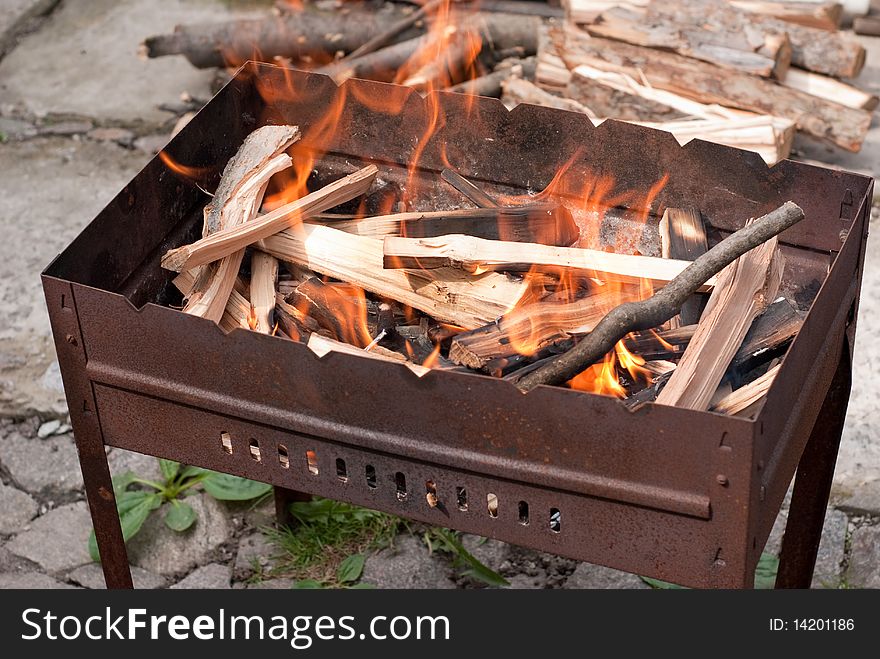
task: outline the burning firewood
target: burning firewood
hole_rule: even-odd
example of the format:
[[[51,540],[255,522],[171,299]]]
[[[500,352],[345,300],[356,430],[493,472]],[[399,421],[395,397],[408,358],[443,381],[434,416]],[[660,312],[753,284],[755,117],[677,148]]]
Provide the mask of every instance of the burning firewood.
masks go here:
[[[708,409],[713,396],[754,319],[776,296],[782,275],[783,259],[776,249],[777,241],[774,237],[730,263],[719,275],[716,286],[698,325],[697,330],[669,382],[657,398],[658,403],[701,410]]]
[[[558,272],[562,269],[581,275],[596,277],[608,281],[637,284],[643,280],[650,280],[655,286],[662,286],[677,276],[689,266],[689,262],[635,255],[611,253],[594,250],[481,239],[460,234],[453,234],[430,238],[385,237],[384,242],[384,263],[386,268],[419,268],[428,269],[454,267],[471,272],[483,272],[488,270],[550,272]],[[699,286],[700,293],[711,289],[715,281],[711,278]]]
[[[566,337],[590,332],[608,311],[619,303],[623,296],[615,292],[605,292],[601,291],[572,302],[547,300],[521,306],[501,317],[497,321],[476,329],[458,334],[453,340],[449,352],[449,359],[456,363],[480,370],[493,360],[508,358],[524,353],[537,353],[542,349]]]
[[[789,202],[755,221],[724,239],[699,258],[652,297],[638,302],[629,302],[616,307],[599,322],[591,333],[573,348],[520,380],[516,385],[525,392],[543,384],[560,384],[566,382],[602,358],[624,337],[631,332],[657,327],[679,312],[682,304],[709,279],[748,251],[764,243],[804,218],[804,213],[795,203]]]
[[[713,405],[711,409],[717,412],[731,415],[748,414],[753,405],[761,401],[768,391],[782,365],[776,365],[771,368],[763,375],[752,382],[733,391]]]
[[[380,238],[388,236],[429,237],[441,236],[453,232],[491,240],[501,239],[514,242],[539,243],[547,245],[570,246],[578,240],[579,231],[569,211],[562,206],[546,203],[537,203],[519,206],[442,211],[401,213],[350,220],[330,221],[325,217],[321,223],[352,234]],[[309,223],[318,223],[316,218]]]
[[[309,267],[315,271],[341,280],[420,310],[443,322],[448,322],[467,329],[473,329],[492,321],[516,305],[526,292],[527,287],[524,282],[496,273],[488,273],[475,277],[455,268],[442,268],[434,270],[405,270],[385,269],[383,263],[383,248],[381,240],[353,235],[330,227],[303,224],[299,227],[280,232],[259,242],[260,248],[282,260]]]
[[[221,259],[281,230],[365,193],[376,177],[379,169],[374,165],[370,165],[335,182],[249,222],[226,226],[196,242],[167,252],[162,259],[162,267],[170,270],[181,271]]]
[[[257,213],[270,178],[275,174],[291,166],[292,162],[284,151],[300,137],[299,129],[294,126],[267,126],[256,130],[247,137],[237,153],[227,164],[211,202],[205,207],[203,235],[209,236],[225,229],[232,229],[251,220]],[[189,293],[184,312],[204,317],[218,322],[221,318],[239,270],[244,252],[229,252],[220,263],[201,268],[195,276],[195,281]],[[188,269],[201,264],[191,264]]]
[[[275,318],[279,325],[285,334],[294,340],[305,340],[311,334],[319,331],[320,327],[314,319],[303,313],[288,303],[280,293],[276,293],[275,304]]]
[[[254,252],[251,258],[251,268],[250,299],[254,312],[255,330],[265,334],[271,333],[273,325],[272,312],[275,306],[275,288],[279,265],[277,260],[272,256],[259,252]]]
[[[348,342],[360,348],[367,346],[373,339],[367,330],[367,311],[365,302],[362,298],[353,300],[341,294],[331,286],[325,284],[315,277],[311,277],[295,287],[291,293],[286,297],[286,301],[305,315],[315,320],[319,326],[331,333],[338,340]]]
[[[702,219],[699,210],[693,209],[685,209],[667,208],[664,213],[660,222],[659,228],[661,240],[661,253],[663,257],[688,261],[692,261],[708,251],[708,243]],[[692,324],[698,322],[701,314],[702,302],[698,297],[692,297],[684,303],[680,313],[669,320],[669,327]]]

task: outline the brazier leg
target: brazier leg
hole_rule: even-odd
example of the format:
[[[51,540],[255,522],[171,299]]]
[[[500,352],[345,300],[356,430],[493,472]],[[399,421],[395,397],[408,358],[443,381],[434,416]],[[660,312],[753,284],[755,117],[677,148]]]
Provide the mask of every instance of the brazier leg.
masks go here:
[[[844,341],[838,366],[798,466],[789,513],[784,535],[776,584],[776,588],[810,588],[828,501],[851,388],[851,366],[848,341]]]
[[[291,526],[295,523],[295,519],[290,511],[290,504],[299,501],[307,501],[311,500],[311,495],[302,492],[281,487],[275,486],[274,492],[276,515],[276,521],[279,526]]]
[[[104,445],[100,438],[75,433],[81,468],[100,555],[106,585],[108,589],[132,589],[133,584],[120,522]]]

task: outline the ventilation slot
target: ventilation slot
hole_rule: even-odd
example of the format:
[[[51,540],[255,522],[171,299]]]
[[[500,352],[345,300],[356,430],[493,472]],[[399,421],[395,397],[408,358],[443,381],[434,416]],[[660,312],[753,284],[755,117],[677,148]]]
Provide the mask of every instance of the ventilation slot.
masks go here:
[[[559,510],[555,508],[550,508],[550,530],[555,533],[559,533],[561,530],[561,514]]]
[[[279,463],[283,469],[288,469],[290,465],[288,449],[283,445],[278,445],[278,455]]]
[[[438,506],[439,500],[437,494],[436,485],[431,479],[426,482],[426,500],[429,507],[434,508]]]
[[[529,507],[528,503],[524,501],[519,501],[518,507],[519,523],[525,526],[529,524]]]
[[[498,509],[499,503],[497,495],[493,493],[487,493],[487,509],[490,517],[494,518],[498,518]]]
[[[377,486],[376,472],[375,468],[371,465],[366,465],[365,470],[365,477],[367,484],[370,489],[375,489]]]
[[[229,433],[224,431],[220,433],[221,445],[223,451],[230,455],[233,453],[233,449],[231,437]]]
[[[253,460],[257,462],[261,462],[261,451],[257,440],[251,439],[249,443],[249,449],[250,455]]]
[[[460,511],[464,512],[468,510],[468,497],[466,488],[462,487],[456,487],[456,495],[457,505]]]
[[[336,472],[338,479],[345,484],[348,480],[347,470],[345,460],[341,458],[336,458]]]
[[[402,501],[406,499],[407,495],[406,476],[401,472],[396,472],[395,477],[396,492],[398,500]]]
[[[307,464],[309,472],[313,475],[318,475],[319,473],[318,461],[316,452],[312,450],[306,451]]]

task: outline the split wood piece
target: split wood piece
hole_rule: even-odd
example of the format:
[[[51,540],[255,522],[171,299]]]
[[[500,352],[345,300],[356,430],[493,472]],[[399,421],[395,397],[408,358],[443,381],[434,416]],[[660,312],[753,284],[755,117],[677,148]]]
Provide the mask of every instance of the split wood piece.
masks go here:
[[[782,82],[783,85],[847,107],[872,111],[877,107],[880,100],[876,94],[872,94],[834,78],[796,68],[791,68]]]
[[[765,397],[782,365],[776,365],[769,369],[766,373],[755,380],[733,391],[720,400],[712,407],[712,411],[730,415],[738,415],[746,411],[745,416],[750,416],[754,410],[753,406]]]
[[[526,293],[528,287],[524,282],[496,273],[473,276],[452,267],[425,272],[384,269],[382,241],[354,235],[325,226],[303,224],[265,239],[259,243],[260,248],[282,260],[305,266],[316,272],[333,277],[422,311],[440,321],[454,324],[465,329],[473,329],[489,323],[517,305]]]
[[[812,0],[802,2],[787,0],[766,1],[762,0],[730,0],[730,4],[737,8],[781,20],[786,22],[829,31],[836,31],[840,26],[843,15],[843,6],[837,2],[819,2]]]
[[[682,24],[699,26],[710,20],[710,28],[722,29],[725,24],[734,24],[737,20],[736,15],[749,17],[748,23],[741,20],[741,29],[756,31],[774,31],[787,33],[791,44],[791,64],[807,70],[837,77],[855,77],[860,73],[865,63],[866,51],[859,42],[840,33],[788,23],[771,17],[759,16],[738,10],[723,0],[652,0],[647,7],[647,14],[658,19],[665,19],[669,25]]]
[[[761,0],[730,0],[731,5],[743,10],[797,24],[829,30],[837,30],[842,17],[842,6],[835,2],[817,2],[813,1],[795,2],[788,0],[767,1]],[[621,6],[629,8],[645,8],[650,0],[631,0],[624,2],[618,2],[606,0],[566,0],[569,15],[573,22],[580,24],[592,23],[604,12],[614,7]]]
[[[255,326],[251,328],[258,332],[265,334],[271,333],[274,323],[272,317],[272,313],[275,306],[275,289],[279,266],[276,258],[256,250],[251,257],[251,268],[250,299],[253,310],[253,321]]]
[[[249,222],[222,229],[194,243],[167,252],[162,259],[162,267],[170,270],[181,271],[215,261],[245,248],[255,242],[296,224],[307,218],[364,194],[369,188],[378,173],[376,165],[369,165],[297,200],[284,205]]]
[[[628,302],[618,306],[606,315],[589,334],[572,349],[522,379],[517,385],[524,391],[528,391],[542,384],[562,384],[603,358],[624,337],[632,332],[657,327],[679,312],[681,305],[711,277],[748,251],[764,243],[803,219],[803,210],[790,201],[724,239],[695,261],[674,280],[650,298],[637,302]]]
[[[685,116],[675,109],[599,80],[575,76],[564,94],[576,96],[582,100],[592,99],[594,105],[589,107],[577,100],[552,94],[525,80],[511,79],[504,83],[505,92],[502,100],[509,108],[523,102],[586,114],[594,124],[602,123],[594,108],[603,108],[602,114],[614,112],[613,118],[671,133],[682,146],[695,138],[757,152],[770,166],[790,156],[796,125],[790,120],[738,111],[727,111],[729,117],[717,118],[686,118],[676,121],[661,121],[655,122],[635,120],[631,117]],[[680,105],[702,106],[698,110],[706,109],[706,115],[718,115],[717,110],[679,96]],[[666,92],[636,85],[652,96],[673,95]]]
[[[543,301],[518,307],[494,322],[468,332],[461,333],[454,337],[449,352],[449,359],[458,364],[477,369],[483,368],[492,360],[509,358],[519,354],[532,355],[568,336],[589,333],[606,313],[621,301],[622,295],[616,292],[599,292],[573,302]]]
[[[699,210],[692,208],[666,208],[659,224],[662,257],[688,261],[692,261],[708,251],[708,243],[704,224]],[[669,328],[698,323],[702,307],[702,300],[695,296],[688,299],[682,306],[680,313],[669,321]]]
[[[642,77],[650,85],[707,103],[714,103],[787,118],[796,122],[799,129],[818,138],[826,140],[852,151],[857,151],[864,140],[871,120],[871,113],[824,100],[812,95],[779,85],[768,80],[736,71],[720,69],[707,63],[660,50],[642,48],[621,42],[593,37],[572,28],[564,29],[550,28],[550,35],[557,39],[557,49],[571,69],[583,63],[598,69],[624,73],[634,78]]]
[[[505,65],[504,61],[491,73],[458,84],[446,89],[447,92],[466,93],[479,96],[492,97],[500,97],[502,93],[502,83],[506,80],[513,78],[534,78],[536,70],[537,60],[533,57],[515,61],[515,63]]]
[[[353,10],[320,11],[307,6],[300,11],[258,19],[176,26],[173,33],[150,37],[142,44],[142,53],[151,58],[172,55],[183,55],[197,68],[237,66],[253,58],[256,51],[264,61],[272,61],[277,57],[293,59],[332,60],[337,52],[349,52],[386,30],[390,22],[401,19],[405,14],[391,5],[391,11]],[[416,36],[418,29],[400,36]]]
[[[540,26],[538,37],[538,49],[534,79],[542,88],[554,91],[560,91],[565,89],[571,79],[571,72],[557,51],[554,39],[552,39],[547,26]]]
[[[252,308],[250,303],[240,290],[233,289],[230,293],[222,318],[219,323],[221,327],[228,332],[237,328],[248,328],[248,324],[247,320],[251,313]]]
[[[585,27],[591,34],[646,47],[666,49],[725,68],[734,69],[755,75],[783,79],[791,63],[792,49],[785,26],[763,24],[760,16],[737,10],[723,0],[702,0],[706,3],[701,22],[694,22],[691,12],[677,12],[678,6],[667,2],[650,2],[645,10],[635,10],[618,7],[607,10],[593,23]]]
[[[217,263],[212,263],[200,269],[183,311],[189,314],[210,319],[219,322],[236,279],[244,256],[244,249],[225,256]],[[261,204],[270,178],[275,174],[291,166],[292,162],[287,154],[279,154],[252,176],[226,204],[221,214],[221,230],[233,230],[255,217]]]
[[[732,361],[732,367],[741,372],[749,371],[770,357],[775,357],[781,348],[789,343],[797,334],[803,323],[803,318],[786,298],[781,298],[771,304],[753,323],[741,346]],[[696,331],[697,325],[693,324],[667,330],[643,332],[638,332],[626,337],[624,343],[629,351],[646,359],[667,359],[680,357]]]
[[[400,69],[418,53],[436,46],[436,35],[430,34],[406,40],[359,57],[322,67],[317,71],[330,75],[338,82],[354,77],[390,82],[396,79]],[[532,15],[490,14],[475,14],[456,26],[458,32],[475,34],[483,45],[499,52],[517,48],[521,56],[533,55],[537,49],[537,32],[542,19]]]
[[[184,298],[188,297],[195,283],[195,277],[192,271],[185,271],[180,273],[172,280],[172,284],[181,292]]]
[[[441,172],[441,178],[446,182],[480,208],[497,208],[499,205],[496,200],[456,172],[445,167]]]
[[[578,101],[553,94],[542,89],[530,81],[518,78],[509,78],[502,83],[503,94],[501,100],[510,109],[522,103],[581,113],[587,115],[594,123],[598,123],[598,117],[592,109]]]
[[[853,22],[853,30],[858,34],[870,36],[880,36],[880,16],[867,16],[863,17],[856,17]]]
[[[242,186],[263,170],[270,161],[278,156],[302,137],[298,126],[283,125],[281,126],[266,126],[256,129],[247,136],[234,156],[230,158],[223,170],[220,181],[211,200],[204,209],[204,218],[203,237],[215,232],[237,221],[226,217],[236,209],[228,207],[230,200],[241,190]]]
[[[319,279],[312,277],[299,284],[286,298],[286,301],[307,317],[313,318],[320,327],[330,332],[335,339],[363,348],[371,342],[372,338],[367,328],[367,310],[364,298],[356,299],[341,294],[335,288],[324,283]]]
[[[572,245],[578,240],[579,230],[570,213],[564,206],[545,203],[489,209],[461,209],[448,211],[412,212],[370,217],[363,219],[321,223],[349,233],[376,238],[388,236],[432,237],[453,233],[459,233],[493,240],[500,239],[516,242],[528,242],[562,246]]]
[[[487,240],[459,234],[453,234],[432,238],[385,237],[384,242],[384,262],[386,268],[421,268],[426,269],[454,267],[473,273],[489,270],[546,272],[557,273],[561,270],[580,273],[607,281],[636,284],[649,279],[655,287],[664,286],[689,266],[690,262],[635,255],[619,254],[587,249],[549,246],[531,243]],[[715,283],[711,278],[699,287],[700,292],[707,292]]]
[[[276,293],[275,302],[275,318],[281,328],[287,336],[294,340],[304,340],[311,334],[317,332],[321,329],[316,320],[304,314],[293,306],[287,303],[281,293]]]
[[[377,351],[378,346],[372,350],[368,351],[323,336],[314,332],[308,339],[308,347],[319,357],[323,357],[327,354],[333,352],[347,354],[404,365],[420,377],[429,372],[431,368],[408,362],[404,356],[392,351],[382,349]]]
[[[774,237],[737,259],[722,271],[695,333],[670,381],[657,398],[658,403],[702,411],[709,409],[712,398],[754,320],[776,295],[781,280],[784,260],[777,250],[777,239]]]

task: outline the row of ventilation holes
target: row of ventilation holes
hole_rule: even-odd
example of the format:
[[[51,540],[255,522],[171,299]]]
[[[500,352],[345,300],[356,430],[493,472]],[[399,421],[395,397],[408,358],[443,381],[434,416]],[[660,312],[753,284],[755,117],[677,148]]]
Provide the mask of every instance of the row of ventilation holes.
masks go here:
[[[401,472],[396,472],[395,479],[397,498],[403,502],[408,495],[405,475]],[[312,449],[305,452],[307,468],[312,475],[319,475],[319,470],[316,452]],[[561,512],[556,508],[551,508],[549,520],[550,531],[557,533],[561,532]],[[468,510],[468,497],[466,487],[456,487],[457,507],[463,512]],[[498,514],[499,501],[496,494],[490,493],[487,496],[487,512],[491,518],[497,518]],[[530,524],[529,507],[528,502],[520,501],[518,505],[518,521],[524,526]],[[365,465],[365,479],[368,487],[374,490],[377,486],[376,469],[371,465]],[[349,478],[345,461],[341,458],[336,458],[336,475],[341,482],[348,482]],[[278,463],[287,470],[290,465],[289,453],[285,446],[278,445]],[[249,443],[250,456],[257,462],[262,462],[262,454],[257,440],[251,439]],[[224,451],[230,455],[233,451],[231,437],[228,432],[221,432],[221,444]],[[426,496],[436,502],[436,484],[429,480],[426,484]]]

